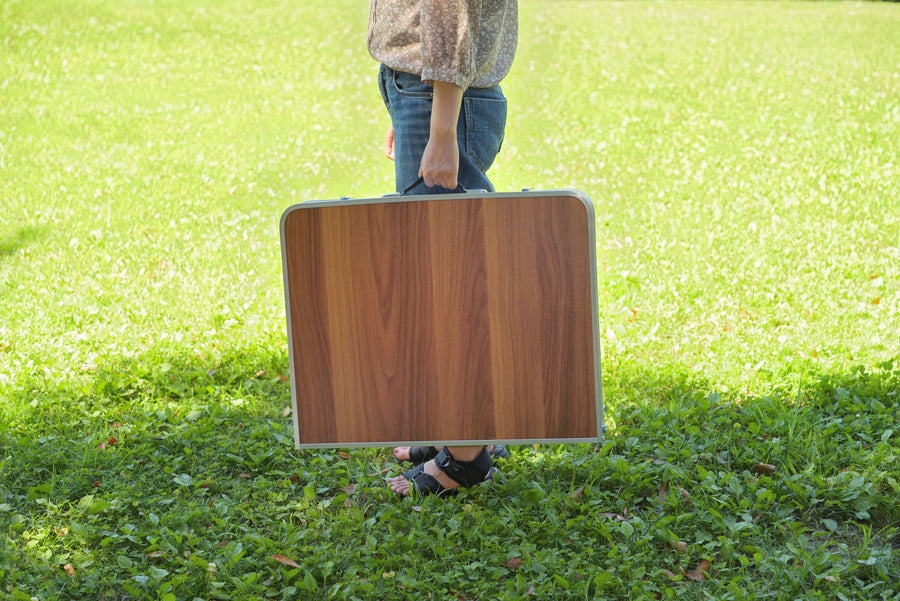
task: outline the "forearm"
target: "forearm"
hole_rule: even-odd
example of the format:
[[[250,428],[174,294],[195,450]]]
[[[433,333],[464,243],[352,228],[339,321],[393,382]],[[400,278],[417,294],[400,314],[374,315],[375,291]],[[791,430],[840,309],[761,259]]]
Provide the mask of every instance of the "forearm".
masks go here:
[[[453,84],[439,81],[433,81],[434,90],[430,126],[430,134],[421,163],[420,172],[427,186],[440,186],[450,189],[456,188],[458,183],[459,153],[456,134],[463,93],[462,89]]]
[[[434,93],[430,127],[430,136],[439,140],[450,138],[455,139],[458,119],[464,90],[453,84],[439,81],[433,81]]]

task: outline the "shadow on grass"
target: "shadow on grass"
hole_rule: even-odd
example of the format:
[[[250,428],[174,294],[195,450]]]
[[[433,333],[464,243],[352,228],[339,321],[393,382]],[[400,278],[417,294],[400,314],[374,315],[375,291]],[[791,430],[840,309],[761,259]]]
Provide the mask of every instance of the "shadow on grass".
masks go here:
[[[870,520],[883,525],[896,524],[900,517],[900,357],[874,366],[858,366],[845,373],[807,374],[800,389],[774,387],[768,395],[723,395],[685,374],[665,378],[630,365],[606,381],[605,397],[622,397],[608,404],[609,418],[616,426],[610,432],[616,452],[679,467],[678,473],[717,472],[777,476],[794,488],[799,503],[838,520]]]
[[[31,385],[6,405],[2,438],[6,456],[17,456],[19,469],[6,475],[6,492],[26,498],[29,487],[47,483],[47,473],[60,502],[81,498],[105,474],[136,461],[167,465],[158,484],[171,484],[172,471],[187,461],[207,479],[245,474],[292,473],[302,468],[304,453],[293,450],[287,358],[285,352],[261,348],[227,353],[219,359],[203,359],[185,354],[151,355],[98,368],[64,387]],[[900,430],[900,360],[867,368],[859,367],[846,373],[809,376],[801,391],[786,388],[764,396],[725,397],[698,378],[671,370],[665,374],[633,364],[606,371],[604,385],[608,429],[606,441],[617,454],[684,467],[723,470],[735,473],[757,472],[762,464],[790,477],[809,472],[826,479],[845,473],[863,474],[883,493],[896,492]],[[582,478],[597,445],[557,445],[580,459],[573,463],[553,460],[552,465],[533,464],[539,482],[546,467],[552,481]],[[371,457],[384,450],[353,450],[354,455]],[[84,471],[81,480],[60,476],[74,471]],[[334,456],[337,452],[328,450],[307,456]],[[630,496],[640,497],[650,490],[641,490]],[[207,463],[197,468],[201,456]]]
[[[16,459],[16,470],[0,467],[5,487],[0,483],[0,504],[5,494],[27,495],[29,487],[49,484],[59,495],[54,502],[77,500],[101,479],[101,474],[126,464],[164,462],[166,452],[174,456],[194,455],[198,446],[215,455],[215,444],[221,445],[222,455],[240,446],[268,438],[276,446],[292,448],[289,408],[290,393],[285,352],[260,348],[247,351],[234,351],[216,359],[195,357],[186,352],[169,355],[149,353],[135,359],[91,368],[60,386],[44,381],[34,381],[13,392],[0,409],[0,450]],[[79,471],[83,474],[79,479],[70,476]],[[251,438],[244,441],[242,432]]]
[[[693,453],[715,453],[720,465],[724,456],[730,469],[750,469],[757,463],[775,464],[794,474],[815,465],[829,473],[848,467],[854,449],[863,453],[900,445],[900,359],[868,367],[861,366],[842,374],[808,374],[800,391],[785,386],[765,396],[722,395],[701,378],[671,369],[663,372],[633,363],[623,363],[604,371],[604,399],[608,439],[620,444],[627,440],[639,452],[648,452],[661,459],[674,455],[683,457],[685,449]],[[0,434],[5,448],[40,443],[45,452],[53,448],[53,441],[125,439],[139,434],[153,439],[156,447],[166,446],[174,438],[181,440],[206,423],[237,424],[242,431],[250,425],[278,424],[278,445],[293,444],[291,432],[289,362],[285,351],[259,346],[255,348],[225,352],[218,358],[200,358],[187,352],[146,354],[138,358],[98,367],[61,386],[36,381],[15,392],[0,411]],[[58,453],[43,452],[32,455],[34,472],[63,470],[76,449],[63,443]],[[247,442],[242,436],[220,438],[216,432],[203,431],[208,440],[218,439],[229,449]],[[831,459],[830,467],[819,466],[825,453]]]
[[[137,359],[99,366],[62,386],[33,381],[8,400],[5,428],[0,428],[0,530],[12,538],[10,545],[0,545],[0,589],[63,599],[120,599],[155,598],[159,579],[173,560],[181,560],[177,588],[185,598],[210,598],[210,574],[185,558],[185,548],[211,559],[253,548],[253,542],[272,535],[266,528],[283,529],[310,484],[314,494],[335,494],[350,481],[349,469],[365,475],[366,462],[351,461],[335,452],[295,452],[288,408],[290,395],[285,352],[261,348],[228,352],[218,359],[194,357],[187,353],[149,353]],[[268,573],[270,552],[262,549],[251,573]],[[63,565],[78,576],[71,579]]]
[[[8,257],[14,254],[24,247],[34,243],[38,238],[40,232],[37,228],[30,226],[18,230],[17,232],[9,236],[0,239],[0,259]]]
[[[454,552],[482,558],[487,551],[501,578],[512,535],[526,563],[544,547],[555,550],[543,558],[574,582],[579,564],[600,565],[612,542],[629,552],[617,558],[637,574],[659,569],[666,542],[657,523],[694,535],[695,552],[711,556],[717,569],[741,575],[742,565],[721,555],[716,544],[731,539],[759,548],[766,574],[796,575],[776,559],[798,544],[794,524],[850,546],[843,554],[863,585],[897,575],[889,550],[897,535],[886,531],[900,520],[896,482],[900,411],[900,361],[816,377],[800,392],[728,400],[687,374],[663,374],[631,364],[606,372],[605,391],[616,426],[602,445],[532,445],[513,449],[513,458],[498,463],[504,475],[497,482],[451,499],[405,502],[387,494],[380,469],[393,463],[385,450],[297,452],[293,448],[288,408],[290,396],[286,353],[262,347],[230,352],[215,361],[180,353],[159,353],[100,367],[59,388],[35,382],[13,400],[18,410],[0,439],[4,459],[0,471],[0,529],[10,534],[1,584],[36,591],[63,590],[70,577],[58,567],[70,561],[79,574],[74,594],[87,598],[137,598],[161,571],[185,576],[174,585],[180,596],[211,598],[207,561],[244,583],[285,578],[273,556],[291,557],[324,582],[318,567],[339,548],[355,558],[339,561],[339,572],[360,587],[369,586],[351,574],[362,572],[404,571],[377,553],[378,547],[403,548],[406,532],[419,529],[432,535],[454,520],[469,526],[456,534]],[[382,537],[370,549],[359,544],[368,534]],[[870,546],[855,541],[866,528],[872,533]],[[838,538],[840,524],[863,524]],[[485,552],[485,540],[505,541]],[[683,489],[690,497],[661,493]]]

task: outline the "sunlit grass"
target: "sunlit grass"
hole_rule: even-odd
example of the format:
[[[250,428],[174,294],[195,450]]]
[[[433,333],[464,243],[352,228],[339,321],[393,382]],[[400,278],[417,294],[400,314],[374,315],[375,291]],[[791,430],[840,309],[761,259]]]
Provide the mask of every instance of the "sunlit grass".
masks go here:
[[[879,48],[896,44],[889,34],[899,18],[878,4],[834,5],[815,3],[782,5],[774,17],[771,5],[712,3],[692,6],[687,12],[678,4],[577,3],[580,20],[599,24],[592,35],[576,36],[564,25],[539,10],[537,34],[527,39],[508,92],[529,98],[510,137],[513,148],[502,163],[523,185],[576,187],[587,190],[598,206],[601,307],[607,326],[606,355],[614,367],[619,360],[682,366],[732,390],[756,390],[791,373],[847,368],[848,364],[886,359],[898,354],[898,271],[900,264],[900,166],[897,161],[900,120],[898,64]],[[546,69],[545,56],[564,57],[565,69]]]

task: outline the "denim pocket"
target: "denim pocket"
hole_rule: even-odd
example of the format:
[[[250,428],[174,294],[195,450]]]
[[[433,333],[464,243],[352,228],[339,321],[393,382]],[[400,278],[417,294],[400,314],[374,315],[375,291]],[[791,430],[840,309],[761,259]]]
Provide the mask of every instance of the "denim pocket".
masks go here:
[[[389,73],[389,68],[382,64],[379,71],[378,84],[382,99],[386,107],[390,110],[390,105],[387,87],[387,81],[390,76]]]
[[[487,171],[492,164],[502,145],[504,135],[507,113],[507,101],[502,98],[473,97],[463,98],[466,129],[466,153],[477,167],[483,172]]]
[[[400,94],[407,97],[430,99],[433,97],[433,87],[422,82],[420,77],[416,75],[402,71],[392,70],[392,79],[395,90]]]

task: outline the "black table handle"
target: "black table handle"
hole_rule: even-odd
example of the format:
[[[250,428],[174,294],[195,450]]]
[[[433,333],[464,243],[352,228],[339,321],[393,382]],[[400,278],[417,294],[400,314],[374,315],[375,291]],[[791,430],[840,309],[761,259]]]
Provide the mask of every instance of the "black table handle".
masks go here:
[[[420,184],[424,182],[424,177],[420,175],[417,179],[405,188],[403,190],[400,194],[402,196],[407,194],[413,189]],[[469,191],[460,184],[459,183],[454,192],[460,192],[465,193]]]

